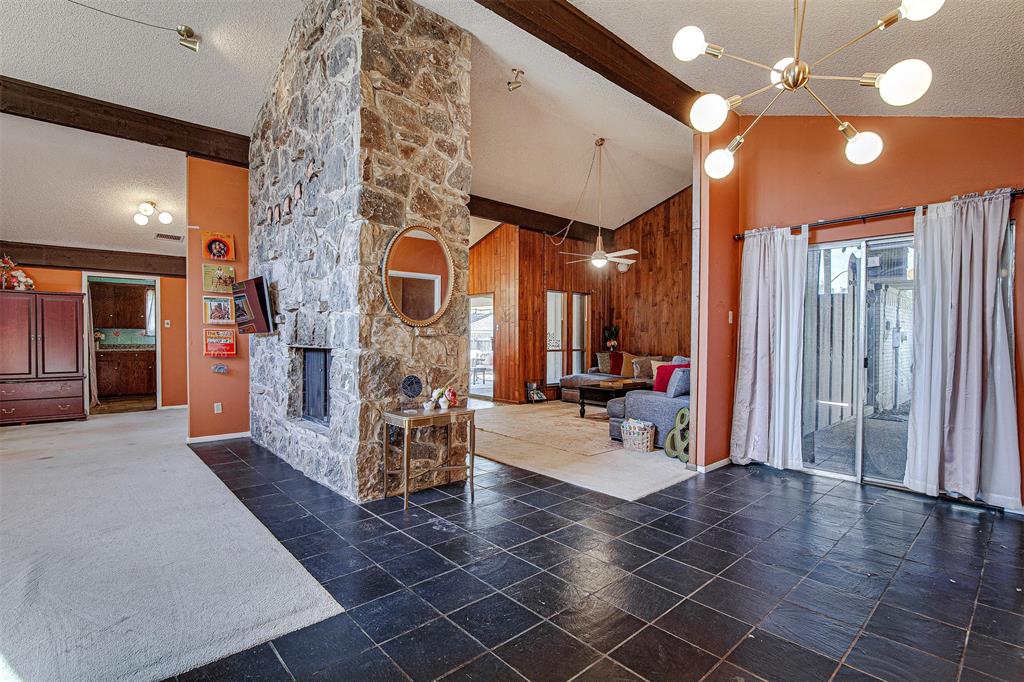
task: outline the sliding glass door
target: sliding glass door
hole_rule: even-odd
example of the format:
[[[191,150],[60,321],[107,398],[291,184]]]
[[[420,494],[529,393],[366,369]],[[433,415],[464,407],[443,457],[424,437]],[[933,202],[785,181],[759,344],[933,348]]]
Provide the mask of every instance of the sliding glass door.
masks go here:
[[[901,486],[907,457],[907,426],[911,394],[914,253],[911,237],[814,245],[809,248],[804,313],[804,352],[802,422],[804,467],[811,472],[855,480],[866,480]]]
[[[494,335],[495,325],[493,294],[470,295],[470,373],[469,392],[471,396],[489,399],[494,396],[497,377],[495,371]]]

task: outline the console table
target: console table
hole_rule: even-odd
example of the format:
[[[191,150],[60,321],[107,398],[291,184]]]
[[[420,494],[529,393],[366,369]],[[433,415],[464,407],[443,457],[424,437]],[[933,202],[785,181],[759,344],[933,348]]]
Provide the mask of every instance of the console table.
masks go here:
[[[437,408],[429,410],[421,408],[385,412],[383,416],[383,447],[382,462],[384,493],[386,498],[388,475],[402,474],[404,506],[407,510],[410,490],[410,455],[411,433],[412,429],[435,426],[445,426],[447,434],[447,451],[450,456],[452,441],[452,426],[462,418],[467,420],[469,435],[469,451],[468,464],[453,466],[443,466],[433,467],[412,476],[413,479],[438,471],[466,470],[470,489],[470,500],[474,502],[475,426],[475,410],[464,407]],[[387,470],[387,456],[390,450],[390,442],[388,436],[388,425],[403,429],[402,462],[402,470]]]

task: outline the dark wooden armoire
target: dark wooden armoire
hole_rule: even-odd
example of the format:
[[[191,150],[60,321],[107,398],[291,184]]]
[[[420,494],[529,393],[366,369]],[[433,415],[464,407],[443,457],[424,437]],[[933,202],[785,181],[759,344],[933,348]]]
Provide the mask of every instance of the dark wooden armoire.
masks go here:
[[[0,290],[0,424],[37,422],[85,418],[83,294]]]

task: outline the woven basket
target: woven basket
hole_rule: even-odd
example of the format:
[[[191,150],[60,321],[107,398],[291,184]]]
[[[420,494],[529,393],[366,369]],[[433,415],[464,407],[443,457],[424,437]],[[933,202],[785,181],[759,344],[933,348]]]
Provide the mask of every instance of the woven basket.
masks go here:
[[[645,452],[649,452],[654,450],[655,434],[655,426],[649,425],[624,423],[621,427],[622,440],[624,449],[629,450]]]

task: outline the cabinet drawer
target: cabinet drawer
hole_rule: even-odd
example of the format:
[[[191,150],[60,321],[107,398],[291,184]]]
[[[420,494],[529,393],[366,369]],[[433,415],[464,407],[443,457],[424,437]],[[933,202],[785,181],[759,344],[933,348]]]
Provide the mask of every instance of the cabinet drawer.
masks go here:
[[[83,396],[83,380],[65,380],[63,381],[46,381],[26,383],[18,383],[8,382],[0,383],[0,400],[5,401],[50,398],[67,398]]]
[[[10,401],[6,400],[0,401],[0,421],[16,421],[41,418],[51,418],[78,417],[84,415],[84,407],[83,398],[79,396],[70,398],[56,398]]]

